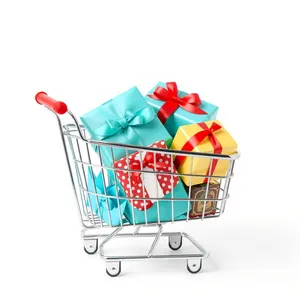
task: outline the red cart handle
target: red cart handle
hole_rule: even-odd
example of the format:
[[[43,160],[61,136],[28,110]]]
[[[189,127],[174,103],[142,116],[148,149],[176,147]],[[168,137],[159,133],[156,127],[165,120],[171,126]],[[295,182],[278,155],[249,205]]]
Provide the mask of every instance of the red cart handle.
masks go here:
[[[36,94],[35,99],[37,102],[38,103],[45,106],[49,108],[58,114],[65,114],[68,110],[67,105],[63,102],[54,100],[54,99],[50,97],[44,92],[40,92]]]

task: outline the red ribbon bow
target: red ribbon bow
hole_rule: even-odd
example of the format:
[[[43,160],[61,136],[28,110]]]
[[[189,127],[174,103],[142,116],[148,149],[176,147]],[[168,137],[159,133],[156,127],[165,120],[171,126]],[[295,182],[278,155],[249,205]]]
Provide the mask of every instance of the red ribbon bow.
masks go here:
[[[178,92],[177,83],[173,82],[166,83],[167,88],[161,87],[162,86],[157,87],[153,94],[149,95],[148,96],[154,99],[167,102],[163,104],[157,114],[158,117],[163,124],[164,124],[171,115],[180,107],[189,112],[196,114],[207,114],[205,111],[198,107],[202,104],[201,100],[198,94],[194,93],[189,94],[181,98],[178,96]]]
[[[168,164],[167,166],[164,162],[160,162],[158,161],[154,162],[154,153],[152,152],[148,152],[145,156],[142,162],[142,164],[140,161],[136,160],[131,164],[130,163],[130,168],[133,170],[141,170],[147,167],[152,169],[156,171],[159,171],[161,170],[164,171],[168,169]],[[141,176],[141,172],[132,172],[131,175],[133,186],[134,186],[138,183],[139,179]],[[156,166],[156,170],[155,169],[155,164]]]
[[[196,147],[207,137],[208,137],[214,149],[214,154],[221,154],[222,152],[222,147],[221,145],[213,133],[218,130],[222,128],[222,126],[214,122],[210,125],[210,129],[206,124],[207,123],[198,123],[198,124],[203,130],[197,133],[187,141],[184,145],[181,150],[186,151],[191,151]],[[186,158],[186,156],[176,156],[174,163],[177,169],[178,169],[183,162]],[[214,173],[218,161],[217,159],[213,159],[212,162],[211,171],[210,173],[208,169],[206,176],[207,174],[209,176]],[[205,178],[204,183],[208,182],[207,181],[207,178]]]

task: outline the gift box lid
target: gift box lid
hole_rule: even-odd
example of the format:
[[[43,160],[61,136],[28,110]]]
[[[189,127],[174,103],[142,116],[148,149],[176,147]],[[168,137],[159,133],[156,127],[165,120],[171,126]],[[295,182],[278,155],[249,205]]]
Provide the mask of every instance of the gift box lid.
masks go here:
[[[128,112],[136,113],[146,108],[147,117],[154,119],[155,115],[154,109],[148,106],[143,96],[137,88],[138,87],[133,87],[116,97],[104,103],[87,113],[80,117],[83,124],[87,129],[93,136],[93,138],[100,139],[104,139],[106,138],[98,134],[99,128],[107,123],[107,120],[113,120],[117,121],[126,117],[125,115],[127,111]],[[132,102],[127,100],[132,99]]]
[[[148,101],[153,103],[153,106],[157,107],[158,109],[165,103],[163,102],[149,97],[149,95],[153,94],[157,87],[161,86],[166,88],[166,83],[159,81],[147,94],[146,96]],[[212,114],[218,110],[218,106],[201,99],[202,105],[201,103],[201,108],[209,114]],[[178,90],[178,96],[181,98],[189,94],[189,93],[186,92],[181,90]],[[181,107],[179,111],[180,112],[185,111]]]
[[[222,146],[222,154],[230,155],[235,153],[237,149],[237,143],[229,133],[223,126],[219,121],[216,120],[204,122],[209,128],[214,122],[223,127],[213,133],[216,138]],[[189,140],[192,137],[199,132],[205,130],[197,124],[191,124],[189,125],[181,126],[178,130],[172,144],[171,149],[181,149],[185,142]],[[194,152],[214,153],[214,147],[207,136],[198,146],[193,149],[193,153]]]

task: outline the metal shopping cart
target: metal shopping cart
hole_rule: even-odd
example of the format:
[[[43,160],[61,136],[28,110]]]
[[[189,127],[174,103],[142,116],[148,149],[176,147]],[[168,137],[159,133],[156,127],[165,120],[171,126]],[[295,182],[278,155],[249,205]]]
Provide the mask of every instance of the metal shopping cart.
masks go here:
[[[100,251],[100,257],[106,261],[106,273],[113,277],[120,275],[121,269],[121,261],[155,259],[182,259],[187,261],[187,268],[190,273],[198,273],[202,267],[202,260],[208,257],[208,252],[186,233],[182,232],[163,232],[164,223],[185,222],[220,217],[224,212],[226,203],[229,196],[228,192],[233,172],[235,160],[239,157],[239,153],[230,156],[202,153],[188,152],[165,149],[136,146],[102,142],[90,139],[85,129],[78,121],[74,115],[67,107],[65,103],[53,99],[43,92],[36,94],[36,101],[44,106],[54,113],[57,119],[72,183],[83,228],[82,233],[84,244],[84,249],[89,255]],[[145,203],[149,200],[157,203],[157,220],[149,222],[146,208],[143,212],[145,217],[143,222],[138,222],[135,218],[135,211],[132,205],[132,220],[128,223],[122,211],[122,203],[127,202],[131,203],[136,200],[132,195],[120,196],[118,192],[117,173],[121,169],[113,164],[109,166],[105,164],[99,147],[107,147],[110,151],[114,162],[114,149],[120,148],[125,149],[127,165],[123,168],[130,174],[137,171],[131,169],[128,159],[132,152],[138,152],[141,157],[144,153],[161,154],[171,156],[171,165],[177,155],[189,157],[192,171],[193,162],[199,159],[210,159],[209,173],[203,174],[179,174],[171,168],[158,173],[155,160],[153,170],[138,170],[142,177],[150,174],[171,176],[173,179],[182,175],[190,177],[190,183],[187,187],[188,198],[175,198],[172,193],[170,199],[162,199],[170,202],[170,217],[167,221],[161,219],[160,197],[145,198],[145,192],[144,179],[141,188],[143,193],[139,200]],[[115,238],[139,238],[137,237],[154,238],[149,250],[144,255],[109,255],[104,251],[104,247]],[[187,240],[195,247],[196,253],[178,251],[171,254],[157,254],[157,247],[159,240],[164,237],[168,238],[169,247],[173,250],[181,249],[183,238]],[[191,199],[192,179],[197,176],[207,178],[207,183],[204,192],[198,197]],[[226,176],[210,176],[212,164],[215,159],[229,161]],[[177,219],[174,212],[177,201],[185,201],[187,205],[187,212]],[[67,112],[73,122],[63,124],[61,116]],[[198,215],[192,217],[189,210],[197,203],[198,207]],[[141,232],[142,227],[156,227],[158,232]],[[98,173],[101,177],[103,190],[99,191],[97,187]],[[218,193],[211,193],[211,187],[216,181],[218,185]],[[114,195],[108,194],[108,188],[114,185],[116,191]],[[112,199],[114,203],[114,217],[111,212]],[[126,229],[132,229],[131,233],[120,233]],[[106,211],[107,215],[104,219],[101,209]],[[112,221],[117,215],[119,219],[117,223]],[[104,234],[105,229],[110,230],[108,234]],[[98,199],[93,204],[92,199]],[[100,202],[105,204],[101,207]],[[209,213],[208,207],[212,208]]]

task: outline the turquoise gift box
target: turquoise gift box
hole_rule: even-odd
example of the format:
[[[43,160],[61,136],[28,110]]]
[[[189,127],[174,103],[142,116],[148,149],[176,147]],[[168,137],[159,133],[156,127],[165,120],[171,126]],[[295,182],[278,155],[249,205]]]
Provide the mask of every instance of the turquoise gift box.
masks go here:
[[[88,168],[88,192],[86,196],[86,205],[92,208],[93,212],[105,223],[110,226],[119,226],[123,223],[126,223],[123,217],[126,208],[128,204],[127,200],[117,199],[116,197],[118,189],[118,196],[122,196],[123,193],[117,188],[115,184],[110,184],[104,191],[103,176],[101,171],[97,176],[93,174],[93,172],[89,166]]]
[[[99,217],[101,216],[103,222],[110,226],[120,226],[120,225],[128,222],[131,224],[140,224],[149,223],[153,223],[158,222],[158,219],[162,222],[172,221],[172,205],[171,201],[157,201],[151,208],[147,210],[145,219],[145,213],[133,207],[127,199],[122,189],[118,189],[118,196],[121,199],[116,199],[117,191],[115,183],[113,183],[106,188],[106,197],[104,192],[103,177],[101,171],[96,177],[92,172],[90,166],[88,169],[88,186],[89,196],[86,201],[87,206],[91,206],[94,213]],[[174,201],[174,220],[181,220],[186,219],[189,201]],[[186,198],[188,197],[181,181],[174,189],[174,196],[181,198]],[[170,193],[163,198],[165,199],[170,198]],[[160,218],[158,218],[158,208],[159,205],[159,212]],[[110,170],[109,176],[113,175]],[[95,196],[95,189],[97,194]]]
[[[198,114],[190,112],[186,110],[180,106],[168,117],[164,124],[165,127],[168,131],[172,137],[174,137],[179,127],[185,125],[203,122],[211,120],[215,120],[217,115],[218,107],[214,105],[199,98],[201,104],[197,106],[207,114]],[[160,82],[152,88],[145,97],[148,103],[152,106],[157,114],[161,108],[166,102],[149,97],[149,95],[153,95],[153,94],[158,87],[162,87],[167,89],[167,83]],[[183,91],[179,90],[178,89],[177,98],[182,98],[190,94]],[[170,83],[175,85],[177,89],[176,83]],[[174,103],[170,104],[174,106]]]
[[[154,203],[153,206],[145,211],[141,211],[135,208],[131,205],[129,201],[126,207],[125,212],[125,216],[127,220],[128,220],[130,224],[142,224],[146,223],[155,223],[159,221],[164,222],[172,221],[172,201],[167,201],[162,199],[167,199],[171,198],[171,192],[163,198]],[[189,201],[179,201],[175,200],[173,208],[174,208],[174,220],[182,220],[187,218],[188,205]],[[182,182],[180,182],[174,189],[174,197],[179,198],[188,198]],[[159,218],[157,217],[159,213]],[[190,208],[192,207],[190,204]]]
[[[153,108],[147,102],[143,96],[137,88],[133,87],[120,95],[99,106],[81,117],[81,121],[94,140],[139,146],[146,146],[158,140],[164,140],[169,147],[172,142],[172,138],[158,118]],[[113,155],[110,147],[101,145],[100,150],[103,157],[103,164],[107,166],[111,166],[113,162],[125,156],[127,152],[122,148],[113,148]],[[131,153],[135,151],[127,151]]]

